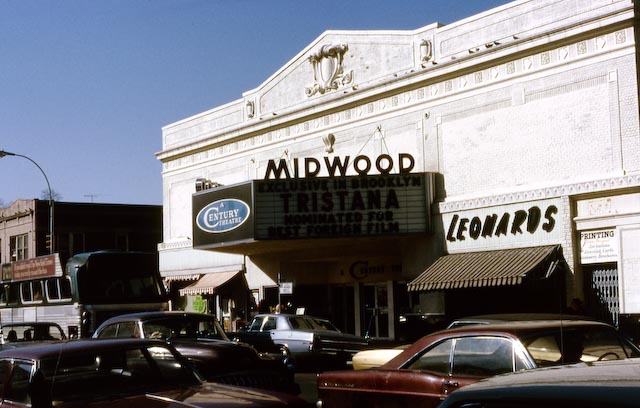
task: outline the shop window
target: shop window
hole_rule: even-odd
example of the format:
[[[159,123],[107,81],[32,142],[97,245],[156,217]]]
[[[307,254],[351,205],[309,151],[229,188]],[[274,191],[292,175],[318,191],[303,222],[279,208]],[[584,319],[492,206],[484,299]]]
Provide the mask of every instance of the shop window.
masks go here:
[[[17,261],[29,258],[28,257],[28,234],[23,234],[10,237],[10,249],[11,261]]]

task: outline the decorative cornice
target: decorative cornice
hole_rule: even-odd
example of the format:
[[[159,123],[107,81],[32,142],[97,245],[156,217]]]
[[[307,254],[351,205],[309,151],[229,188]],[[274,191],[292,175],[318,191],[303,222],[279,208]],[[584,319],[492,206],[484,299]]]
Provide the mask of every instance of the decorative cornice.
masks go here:
[[[409,90],[325,115],[305,120],[256,135],[242,138],[242,132],[216,138],[215,142],[209,139],[187,147],[176,149],[171,155],[167,152],[159,153],[158,157],[163,161],[163,172],[187,167],[233,154],[250,151],[256,148],[303,137],[322,131],[330,132],[337,126],[342,126],[398,110],[415,107],[444,98],[499,83],[504,81],[558,67],[630,46],[633,35],[629,27],[613,32],[538,52],[479,70],[414,89]],[[180,154],[185,154],[174,159],[169,158]],[[198,148],[198,153],[188,153]]]
[[[636,187],[640,187],[640,174],[615,177],[556,186],[484,197],[463,200],[442,202],[437,205],[440,213],[446,213],[501,205],[518,203],[583,194],[592,193]]]

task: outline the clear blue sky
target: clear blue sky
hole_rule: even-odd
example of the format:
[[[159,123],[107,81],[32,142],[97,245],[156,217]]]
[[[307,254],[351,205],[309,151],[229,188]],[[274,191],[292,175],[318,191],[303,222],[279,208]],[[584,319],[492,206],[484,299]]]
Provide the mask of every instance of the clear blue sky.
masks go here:
[[[54,190],[66,201],[162,204],[161,166],[153,155],[161,149],[161,126],[240,98],[243,92],[256,87],[323,32],[330,29],[414,29],[436,22],[446,24],[506,3],[506,0],[346,0],[342,1],[272,0],[104,0],[98,1],[0,0],[0,149],[28,155],[44,169]],[[7,205],[19,198],[38,198],[46,187],[44,179],[35,166],[22,158],[6,157],[0,160],[0,199]]]

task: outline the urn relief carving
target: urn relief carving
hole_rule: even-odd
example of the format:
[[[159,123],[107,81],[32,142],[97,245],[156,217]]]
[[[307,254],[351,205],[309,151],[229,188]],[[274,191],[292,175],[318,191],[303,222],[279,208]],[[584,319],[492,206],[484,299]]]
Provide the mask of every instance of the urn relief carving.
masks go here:
[[[327,44],[321,47],[319,51],[309,57],[309,61],[312,66],[314,77],[314,84],[304,90],[309,98],[317,93],[323,94],[330,90],[336,90],[341,86],[349,84],[353,81],[353,70],[345,73],[343,65],[344,55],[348,49],[348,44],[339,44],[337,45]]]

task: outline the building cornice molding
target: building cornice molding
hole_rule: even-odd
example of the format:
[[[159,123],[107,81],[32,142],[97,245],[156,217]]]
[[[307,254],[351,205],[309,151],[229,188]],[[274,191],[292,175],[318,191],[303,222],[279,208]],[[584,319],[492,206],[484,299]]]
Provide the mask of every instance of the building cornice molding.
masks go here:
[[[635,174],[618,177],[614,177],[574,183],[557,186],[553,186],[517,192],[460,200],[454,200],[438,203],[437,207],[440,214],[459,211],[488,207],[526,202],[569,196],[602,192],[636,187],[640,188],[640,174]]]
[[[426,69],[416,68],[406,72],[399,72],[370,84],[356,84],[355,88],[331,94],[323,101],[321,112],[316,105],[298,107],[286,112],[274,112],[245,121],[235,126],[218,130],[206,131],[206,123],[199,124],[193,123],[193,128],[183,128],[178,126],[174,133],[170,124],[163,128],[164,138],[179,132],[185,133],[185,139],[195,140],[179,146],[171,147],[155,154],[159,160],[166,162],[212,146],[233,143],[240,138],[254,138],[261,135],[285,130],[334,115],[333,111],[347,112],[346,107],[357,104],[361,107],[369,104],[371,100],[385,100],[385,94],[396,93],[393,97],[400,98],[413,90],[402,91],[403,88],[414,88],[421,83],[432,81],[440,81],[425,87],[447,87],[447,93],[455,92],[454,87],[445,83],[473,76],[479,72],[490,71],[484,74],[484,82],[488,83],[503,79],[505,75],[493,78],[497,71],[507,70],[509,75],[517,74],[519,62],[527,58],[533,59],[544,58],[547,62],[542,69],[555,65],[551,54],[562,53],[562,64],[612,50],[611,41],[603,47],[598,44],[588,47],[587,52],[576,55],[563,55],[568,48],[585,41],[581,40],[571,44],[566,44],[550,49],[551,44],[560,44],[568,37],[587,36],[591,33],[592,37],[586,40],[593,42],[613,33],[609,32],[595,36],[596,28],[615,30],[615,26],[624,25],[624,28],[617,27],[620,32],[631,26],[633,10],[623,9],[607,16],[600,16],[594,21],[576,23],[549,33],[542,33],[533,37],[518,39],[474,53],[453,57],[447,60],[433,61],[435,64]],[[627,32],[623,46],[629,46],[633,37],[632,32]],[[527,71],[534,72],[542,67],[529,65]],[[513,54],[515,59],[500,64],[501,59],[508,59]],[[196,128],[203,136],[192,135]],[[464,70],[474,70],[474,72],[460,75]],[[455,76],[457,72],[459,76],[445,80],[441,79],[449,76]],[[243,104],[239,101],[235,101],[241,110]],[[215,122],[217,118],[209,118],[209,122]]]
[[[308,113],[299,121],[286,126],[269,128],[266,123],[262,133],[260,129],[245,133],[249,128],[245,128],[158,153],[156,157],[163,162],[163,172],[186,168],[195,165],[226,157],[233,154],[252,151],[256,148],[307,137],[319,133],[333,131],[337,128],[400,111],[418,110],[446,98],[461,97],[465,94],[527,75],[532,75],[553,69],[559,69],[569,64],[603,56],[612,53],[633,53],[633,37],[632,28],[626,27],[618,30],[587,38],[532,54],[524,54],[511,60],[506,59],[502,63],[452,77],[418,87],[399,86],[402,81],[396,80],[376,94],[379,99],[370,99],[358,105],[352,105],[341,110],[330,111],[331,106],[326,106],[330,113],[310,118]]]

